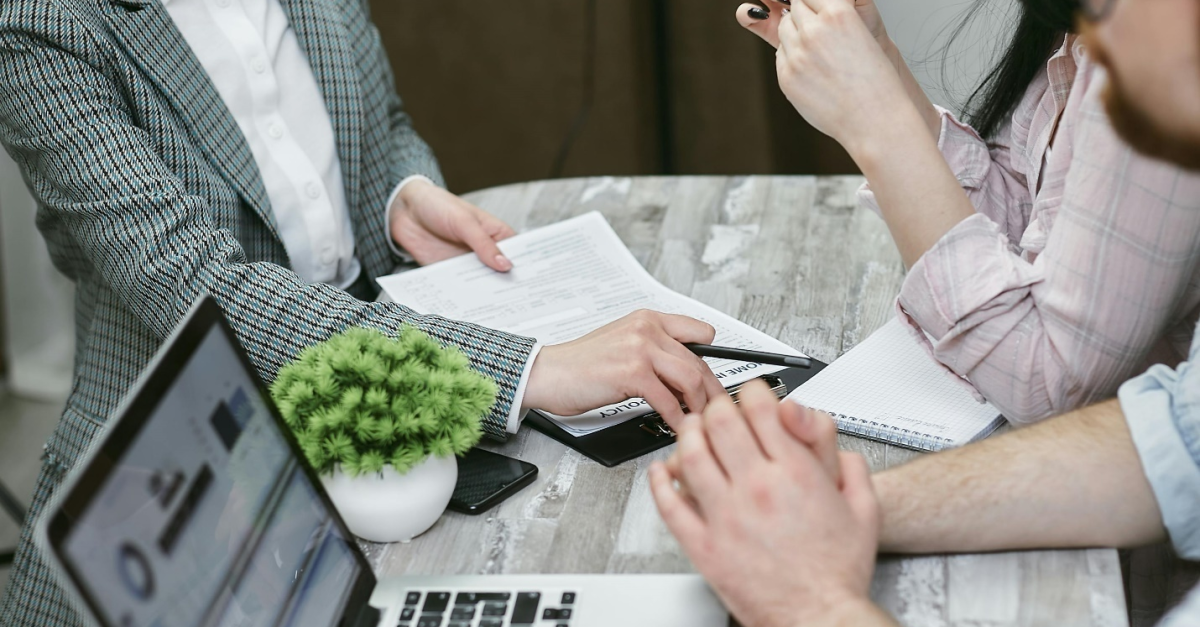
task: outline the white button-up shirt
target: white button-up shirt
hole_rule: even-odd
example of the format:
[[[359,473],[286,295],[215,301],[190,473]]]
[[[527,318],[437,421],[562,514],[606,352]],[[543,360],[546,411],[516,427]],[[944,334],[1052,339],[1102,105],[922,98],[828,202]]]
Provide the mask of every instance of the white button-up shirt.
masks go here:
[[[228,107],[245,137],[256,161],[293,269],[304,281],[328,283],[344,289],[357,280],[362,267],[355,256],[355,241],[350,221],[334,130],[316,79],[279,0],[161,0]]]
[[[354,253],[355,245],[336,146],[335,132],[312,69],[279,0],[161,0],[243,132],[256,162],[293,270],[305,281],[331,284],[344,289],[355,283],[362,268]],[[521,375],[507,423],[507,430],[515,434],[521,422],[521,407],[533,364],[543,345],[537,343]],[[385,213],[406,183],[426,177],[412,176],[399,183],[388,200]],[[389,212],[387,240],[395,252],[403,254],[391,241]]]

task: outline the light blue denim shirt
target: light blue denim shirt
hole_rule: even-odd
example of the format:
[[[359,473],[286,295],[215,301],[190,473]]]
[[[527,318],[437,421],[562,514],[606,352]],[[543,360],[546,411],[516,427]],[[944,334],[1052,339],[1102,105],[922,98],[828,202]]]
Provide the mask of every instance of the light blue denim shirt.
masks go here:
[[[1185,559],[1200,560],[1200,332],[1192,343],[1190,359],[1174,370],[1158,364],[1142,375],[1125,383],[1119,390],[1120,402],[1146,475],[1153,490],[1162,513],[1165,527],[1178,554]]]
[[[1145,472],[1162,513],[1165,527],[1178,554],[1185,559],[1200,560],[1200,326],[1191,348],[1190,359],[1175,369],[1159,365],[1123,385],[1119,392],[1119,399]],[[1160,627],[1200,626],[1200,586],[1185,601],[1165,618]]]

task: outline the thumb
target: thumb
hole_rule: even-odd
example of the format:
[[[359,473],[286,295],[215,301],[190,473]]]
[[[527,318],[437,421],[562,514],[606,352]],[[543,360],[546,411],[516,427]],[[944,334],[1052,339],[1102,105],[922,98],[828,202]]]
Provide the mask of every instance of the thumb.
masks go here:
[[[837,426],[828,415],[802,406],[796,402],[784,401],[780,407],[780,420],[791,436],[811,449],[834,483],[840,488],[842,484],[841,467],[839,461],[839,450],[837,444]]]
[[[740,25],[758,36],[774,48],[778,48],[780,44],[778,33],[779,24],[781,19],[781,12],[765,10],[757,5],[747,3],[742,5],[737,9],[736,18]],[[762,17],[766,13],[766,18]]]
[[[460,236],[462,241],[467,244],[483,263],[494,270],[501,272],[509,272],[513,267],[512,261],[502,253],[493,237],[487,233],[482,224],[475,215],[470,215],[460,226]]]
[[[881,523],[879,502],[874,490],[870,469],[865,459],[859,454],[847,452],[841,452],[840,457],[843,476],[843,483],[842,492],[857,520],[870,528],[873,535],[877,538]]]

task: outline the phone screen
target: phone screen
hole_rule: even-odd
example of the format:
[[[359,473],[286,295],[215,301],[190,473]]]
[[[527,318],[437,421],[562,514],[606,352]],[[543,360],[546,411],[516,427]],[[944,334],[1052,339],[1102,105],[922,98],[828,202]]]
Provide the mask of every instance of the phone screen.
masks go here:
[[[470,451],[458,460],[459,471],[457,483],[449,505],[449,509],[469,514],[479,514],[494,506],[533,481],[539,469],[532,464],[477,448]]]

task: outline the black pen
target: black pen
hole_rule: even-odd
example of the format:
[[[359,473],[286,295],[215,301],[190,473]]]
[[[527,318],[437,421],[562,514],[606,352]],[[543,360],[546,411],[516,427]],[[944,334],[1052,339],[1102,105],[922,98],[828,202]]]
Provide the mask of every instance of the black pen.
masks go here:
[[[683,345],[693,353],[702,357],[711,357],[746,362],[800,368],[811,368],[811,360],[806,357],[788,355],[708,345],[687,343]]]

